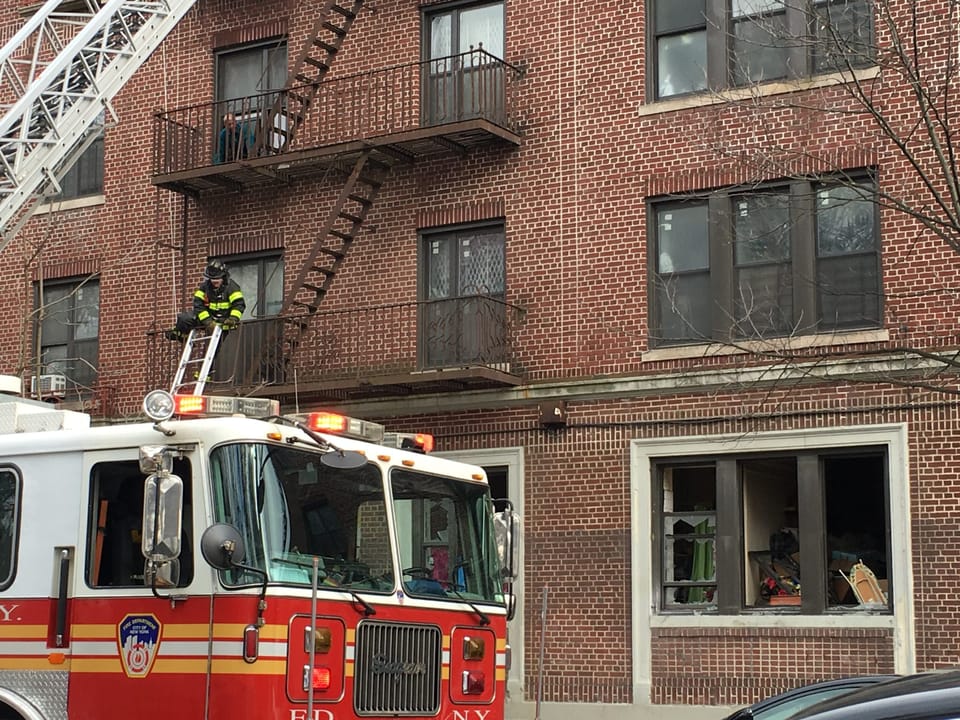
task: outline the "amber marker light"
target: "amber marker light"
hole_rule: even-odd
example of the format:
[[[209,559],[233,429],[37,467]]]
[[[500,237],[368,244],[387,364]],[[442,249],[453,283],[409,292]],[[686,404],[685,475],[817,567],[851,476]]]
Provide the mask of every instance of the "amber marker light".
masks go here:
[[[61,665],[65,663],[66,657],[64,653],[57,652],[55,653],[50,653],[48,656],[48,662],[53,665]]]
[[[474,661],[480,660],[484,657],[485,651],[485,640],[481,638],[466,636],[463,642],[463,660]]]

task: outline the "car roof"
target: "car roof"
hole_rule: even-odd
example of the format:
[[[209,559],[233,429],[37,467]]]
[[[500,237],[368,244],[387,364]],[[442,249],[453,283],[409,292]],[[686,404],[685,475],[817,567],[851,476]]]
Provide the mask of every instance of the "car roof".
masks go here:
[[[752,717],[765,711],[794,701],[799,698],[824,694],[832,690],[841,690],[853,691],[869,685],[894,679],[897,675],[882,675],[853,676],[816,682],[800,686],[765,698],[751,705],[743,707],[727,716],[727,720]],[[818,702],[816,699],[810,702]]]
[[[960,669],[922,673],[903,677],[872,685],[817,704],[798,713],[792,720],[807,718],[819,720],[885,720],[890,719],[915,720],[950,718],[960,718]]]

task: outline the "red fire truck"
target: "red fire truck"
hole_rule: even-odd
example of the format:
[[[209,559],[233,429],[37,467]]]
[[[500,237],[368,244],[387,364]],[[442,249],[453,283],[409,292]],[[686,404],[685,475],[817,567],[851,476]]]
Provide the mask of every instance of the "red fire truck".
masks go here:
[[[0,402],[0,720],[216,719],[335,720],[366,718],[426,717],[447,720],[498,720],[503,718],[507,660],[506,623],[514,608],[511,581],[517,519],[511,510],[495,513],[483,469],[425,454],[432,437],[385,433],[382,425],[321,413],[282,417],[274,400],[180,396],[157,390],[143,402],[148,422],[91,427],[88,416],[19,402]]]

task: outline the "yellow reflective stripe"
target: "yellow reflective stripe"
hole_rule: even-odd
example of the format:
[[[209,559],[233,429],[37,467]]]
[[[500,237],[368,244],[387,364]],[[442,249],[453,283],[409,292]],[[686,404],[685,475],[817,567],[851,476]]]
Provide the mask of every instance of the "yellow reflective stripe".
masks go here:
[[[213,310],[225,310],[230,307],[230,303],[224,302],[209,302],[209,308]]]
[[[231,311],[230,315],[238,319],[240,319],[242,315],[242,312],[235,308],[235,309],[231,310]]]
[[[228,299],[232,303],[243,297],[242,292],[238,290],[237,292],[231,293]]]
[[[204,310],[199,311],[197,315],[198,320],[202,322],[210,317],[210,313],[206,309],[202,309]]]
[[[194,297],[199,299],[204,300],[206,299],[206,295],[204,291],[197,289],[194,294]]]

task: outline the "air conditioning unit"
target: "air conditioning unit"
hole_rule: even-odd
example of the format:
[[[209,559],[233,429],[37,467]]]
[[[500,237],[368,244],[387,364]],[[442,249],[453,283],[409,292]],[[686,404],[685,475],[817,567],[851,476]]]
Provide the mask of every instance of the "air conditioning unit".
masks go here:
[[[67,380],[66,376],[59,374],[44,374],[39,376],[39,384],[37,376],[31,376],[31,396],[36,397],[65,397],[67,388]]]

